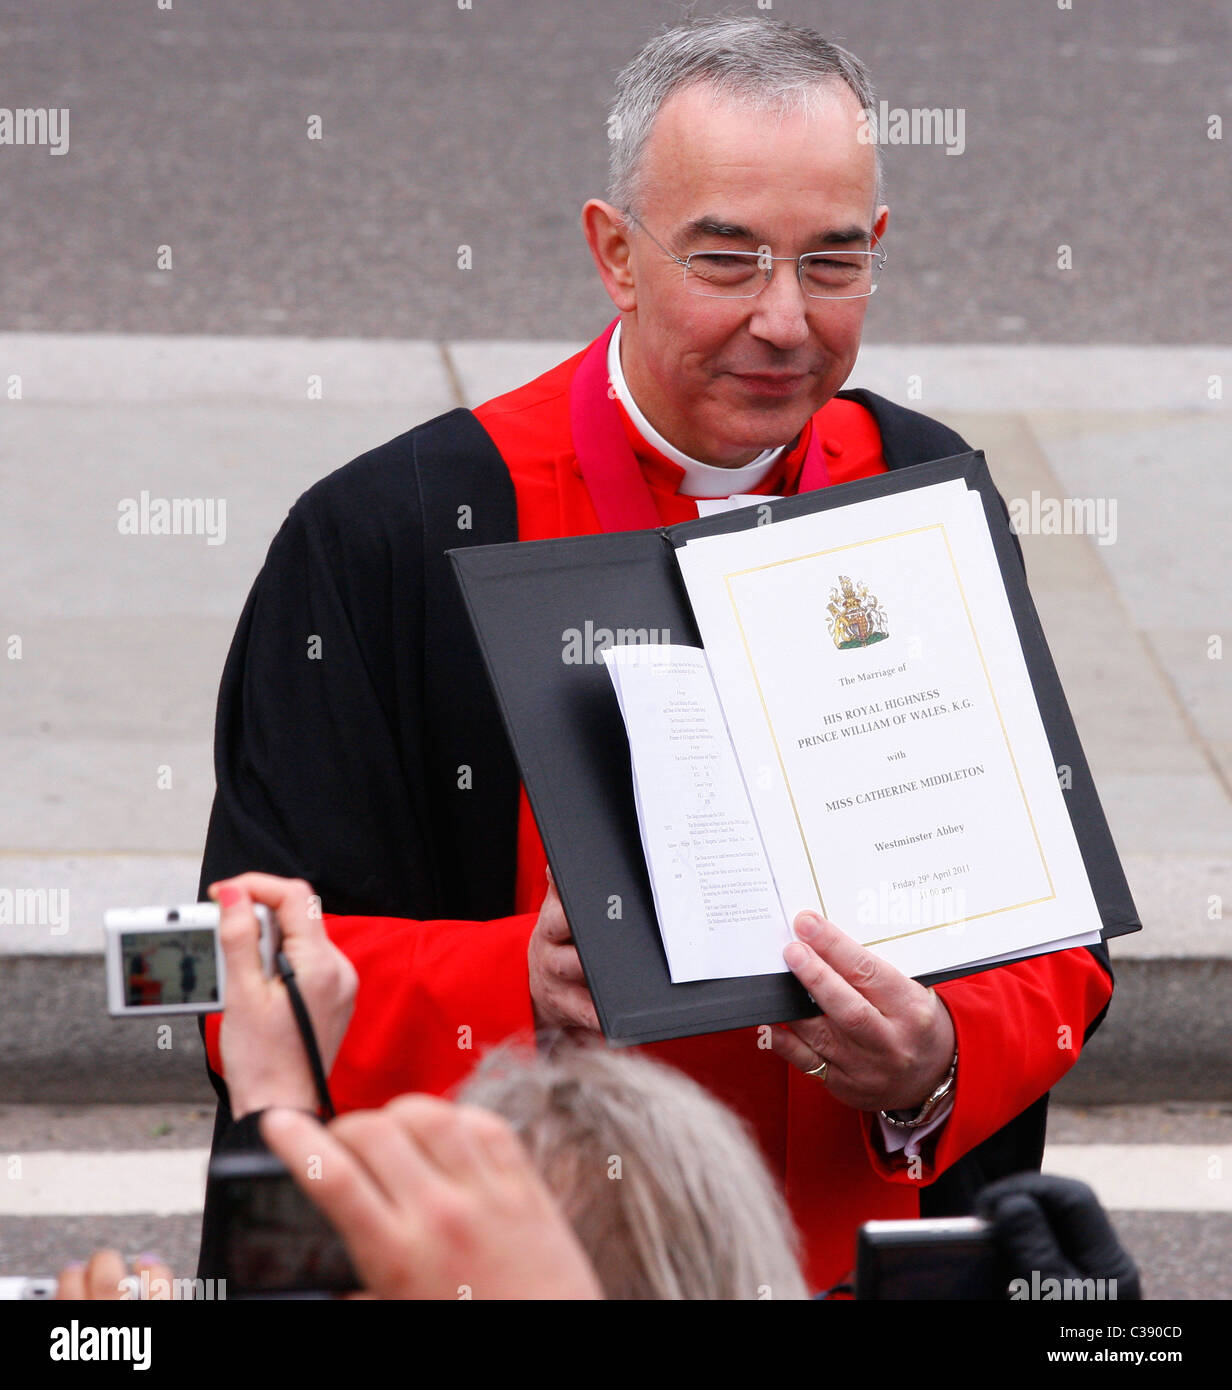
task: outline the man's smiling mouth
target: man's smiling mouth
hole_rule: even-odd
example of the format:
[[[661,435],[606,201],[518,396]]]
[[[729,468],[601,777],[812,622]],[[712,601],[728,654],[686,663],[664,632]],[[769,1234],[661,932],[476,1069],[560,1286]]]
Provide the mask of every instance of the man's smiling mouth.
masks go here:
[[[793,394],[809,379],[809,373],[743,373],[737,372],[732,374],[748,389],[756,393],[774,396],[785,396]]]

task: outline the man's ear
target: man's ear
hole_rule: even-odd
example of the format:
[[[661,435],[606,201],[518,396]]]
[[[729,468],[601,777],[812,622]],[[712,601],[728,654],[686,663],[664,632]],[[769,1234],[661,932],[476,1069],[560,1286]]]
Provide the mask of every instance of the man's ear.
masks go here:
[[[875,239],[879,242],[883,241],[888,224],[888,205],[883,205],[877,210],[872,229]]]
[[[581,227],[605,288],[615,306],[623,313],[632,311],[637,307],[628,228],[618,208],[599,199],[591,199],[584,205],[581,215]]]

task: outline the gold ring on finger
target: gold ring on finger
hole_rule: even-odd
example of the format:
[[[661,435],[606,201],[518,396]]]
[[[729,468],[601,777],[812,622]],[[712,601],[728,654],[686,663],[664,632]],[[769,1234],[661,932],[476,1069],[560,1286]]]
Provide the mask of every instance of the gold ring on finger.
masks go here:
[[[823,1084],[825,1083],[829,1065],[828,1061],[822,1057],[816,1067],[806,1070],[805,1075],[817,1076]]]

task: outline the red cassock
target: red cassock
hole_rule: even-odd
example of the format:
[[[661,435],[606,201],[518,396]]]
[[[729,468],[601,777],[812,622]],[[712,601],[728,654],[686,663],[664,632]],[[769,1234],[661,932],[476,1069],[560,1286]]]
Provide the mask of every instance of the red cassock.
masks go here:
[[[874,1118],[836,1102],[824,1084],[781,1061],[754,1028],[652,1044],[641,1050],[686,1072],[745,1118],[783,1189],[802,1237],[808,1281],[818,1290],[838,1282],[853,1267],[856,1229],[863,1221],[919,1216],[919,1189],[1037,1100],[1074,1064],[1087,1028],[1109,1001],[1111,981],[1088,951],[1075,948],[936,986],[954,1021],[959,1059],[953,1108],[943,1127],[926,1142],[922,1167],[882,1150]],[[330,935],[360,971],[356,1012],[330,1079],[338,1111],[378,1106],[404,1091],[448,1092],[465,1078],[486,1046],[533,1033],[526,950],[546,888],[546,858],[524,790],[520,804],[515,915],[485,923],[326,915]],[[516,490],[519,540],[597,533],[602,530],[580,472],[570,430],[569,390],[581,353],[529,383],[476,409],[509,468]],[[783,496],[795,492],[812,431],[819,432],[831,484],[886,471],[874,416],[854,401],[835,398],[819,411],[756,492]],[[644,442],[622,410],[626,430],[664,524],[696,518],[696,501],[676,492],[684,471]],[[215,1015],[206,1023],[210,1062],[221,1073]]]

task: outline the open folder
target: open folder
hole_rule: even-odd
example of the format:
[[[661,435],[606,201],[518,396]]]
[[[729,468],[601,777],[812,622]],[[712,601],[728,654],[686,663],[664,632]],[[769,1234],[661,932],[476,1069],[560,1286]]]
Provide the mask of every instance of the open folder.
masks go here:
[[[781,960],[796,912],[814,908],[906,973],[929,983],[1141,928],[1023,573],[1016,545],[981,453],[974,453],[653,530],[474,548],[450,552],[606,1037],[614,1043],[637,1043],[807,1016],[817,1010]]]

